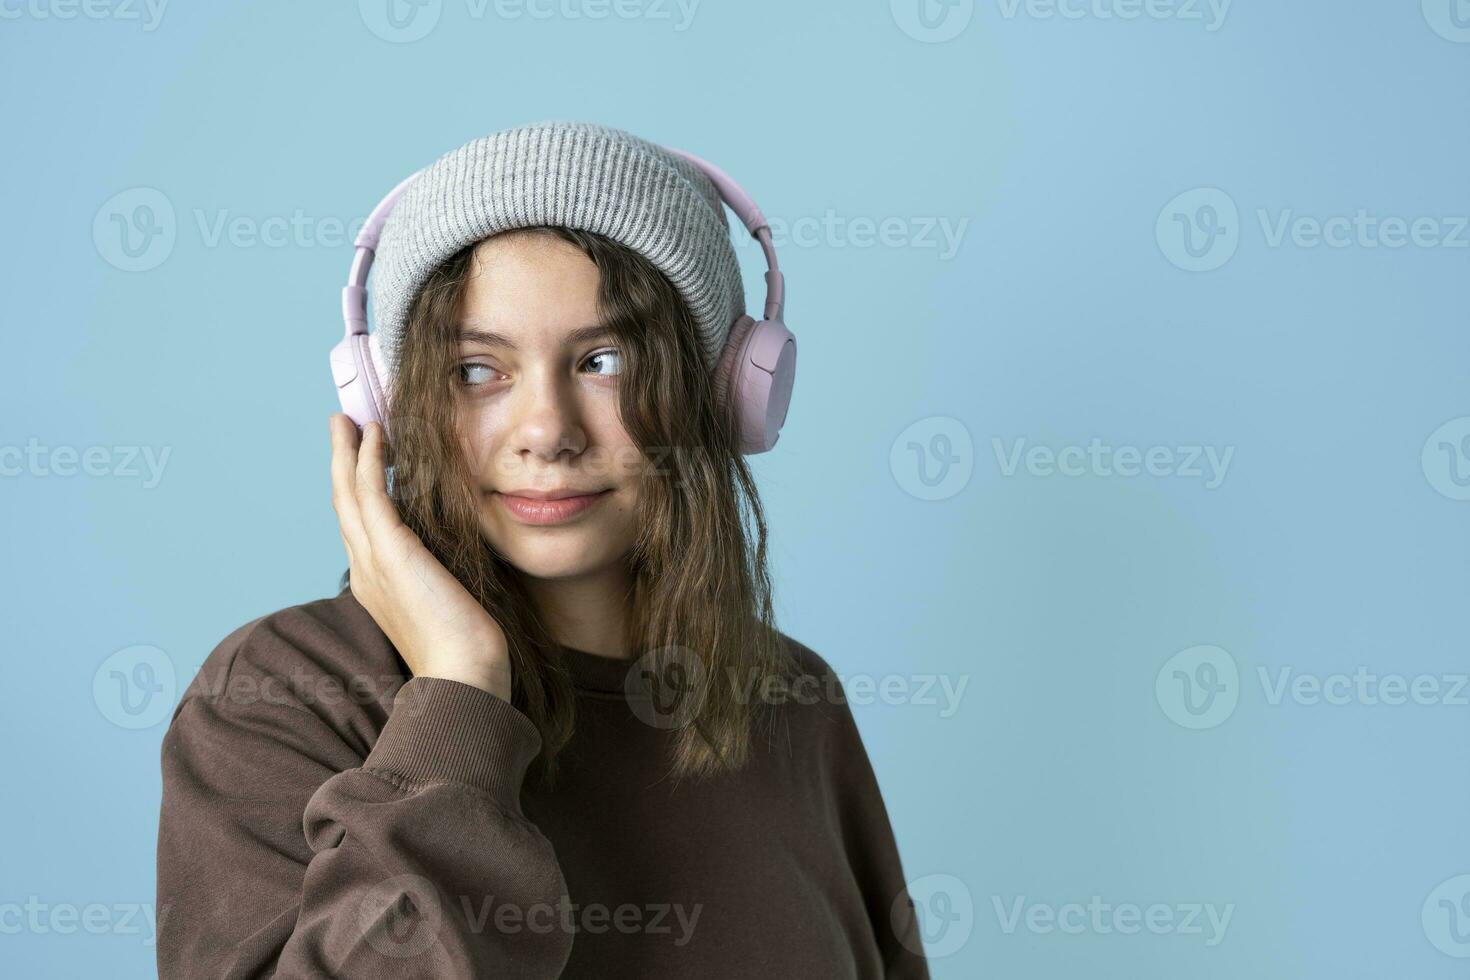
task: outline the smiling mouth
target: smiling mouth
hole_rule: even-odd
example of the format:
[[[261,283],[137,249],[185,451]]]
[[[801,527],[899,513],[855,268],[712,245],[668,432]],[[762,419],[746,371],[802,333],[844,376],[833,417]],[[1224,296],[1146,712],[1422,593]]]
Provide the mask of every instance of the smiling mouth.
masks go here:
[[[609,489],[595,493],[570,496],[552,500],[518,496],[496,492],[493,495],[510,515],[521,523],[540,526],[560,524],[571,520],[589,511],[613,491]]]

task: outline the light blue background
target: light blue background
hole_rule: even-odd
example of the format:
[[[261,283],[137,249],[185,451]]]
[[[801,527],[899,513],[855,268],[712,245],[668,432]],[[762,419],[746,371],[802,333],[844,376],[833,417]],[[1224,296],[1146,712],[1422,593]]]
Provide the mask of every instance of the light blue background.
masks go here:
[[[1465,454],[1424,444],[1442,423],[1470,416],[1466,238],[1457,247],[1273,246],[1259,216],[1435,218],[1446,235],[1470,209],[1470,52],[1442,3],[1234,2],[1221,24],[1175,16],[1101,17],[1129,0],[1070,0],[1078,19],[1000,0],[953,8],[928,41],[909,0],[811,3],[703,0],[683,31],[671,2],[630,18],[513,17],[447,0],[422,40],[386,41],[354,3],[170,3],[153,30],[141,6],[98,19],[41,17],[49,0],[4,0],[0,31],[4,298],[0,445],[60,447],[169,451],[162,478],[23,472],[1,477],[8,801],[0,811],[0,907],[151,904],[162,722],[134,731],[93,678],[116,651],[142,644],[160,649],[182,685],[227,631],[265,612],[334,593],[345,561],[329,501],[327,415],[337,407],[326,366],[350,249],[301,238],[282,247],[208,240],[200,220],[358,219],[404,175],[478,134],[547,117],[602,120],[719,161],[779,220],[831,218],[827,230],[785,242],[790,322],[801,342],[799,383],[779,448],[755,461],[770,516],[781,625],[850,676],[968,684],[954,714],[916,698],[855,706],[911,879],[923,879],[935,977],[1455,978],[1467,969],[1434,889],[1470,869],[1470,707],[1461,704],[1273,703],[1258,673],[1434,675],[1446,694],[1466,670],[1467,502],[1452,497]],[[151,976],[154,947],[120,922],[95,934],[23,926],[0,916],[0,961],[12,977]],[[1226,478],[1006,471],[992,440],[1061,449],[1094,439],[1113,447],[1232,450]],[[1223,942],[1207,934],[1007,928],[996,908],[1089,902],[1234,906]],[[1238,669],[1233,714],[1198,731],[1155,678],[1177,652],[1215,644]],[[155,188],[175,211],[173,247],[147,271],[125,271],[105,201],[136,188]],[[1219,188],[1239,211],[1212,272],[1185,272],[1169,201],[1196,188]],[[929,499],[908,442],[952,456],[942,499]],[[966,224],[956,254],[922,244],[925,220]],[[862,221],[900,220],[887,244],[853,245]],[[758,252],[743,244],[749,296],[757,301]]]

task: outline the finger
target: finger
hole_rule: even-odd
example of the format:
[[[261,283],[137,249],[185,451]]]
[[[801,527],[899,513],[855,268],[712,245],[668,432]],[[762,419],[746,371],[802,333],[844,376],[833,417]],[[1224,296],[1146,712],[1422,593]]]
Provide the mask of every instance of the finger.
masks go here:
[[[332,503],[338,517],[340,529],[350,556],[360,542],[366,541],[355,493],[355,473],[358,453],[355,436],[355,424],[343,413],[334,413],[329,417],[332,451],[331,471],[332,479]]]
[[[388,494],[385,467],[385,440],[381,423],[370,422],[364,427],[362,446],[358,456],[355,478],[356,495],[364,528],[371,534],[378,534],[401,525],[402,521]]]

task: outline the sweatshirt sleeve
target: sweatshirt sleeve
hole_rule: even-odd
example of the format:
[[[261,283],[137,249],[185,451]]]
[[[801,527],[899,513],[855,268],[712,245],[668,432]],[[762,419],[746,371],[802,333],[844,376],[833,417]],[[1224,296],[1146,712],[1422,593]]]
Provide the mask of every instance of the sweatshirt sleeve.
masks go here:
[[[843,837],[853,872],[864,896],[868,914],[883,962],[885,980],[930,980],[918,918],[910,897],[893,829],[872,765],[844,692],[837,700],[830,762],[836,774]]]
[[[567,901],[565,882],[550,842],[522,815],[520,785],[542,742],[530,719],[501,698],[457,681],[419,676],[399,688],[387,720],[364,758],[354,739],[294,699],[191,694],[178,707],[162,744],[162,802],[158,845],[159,969],[160,980],[376,978],[555,978],[569,958],[573,935],[557,917]]]

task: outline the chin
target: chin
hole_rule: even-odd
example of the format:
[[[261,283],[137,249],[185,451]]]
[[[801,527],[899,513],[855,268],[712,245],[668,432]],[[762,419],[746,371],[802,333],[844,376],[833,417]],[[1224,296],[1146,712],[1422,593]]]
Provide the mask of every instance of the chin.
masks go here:
[[[533,546],[507,549],[497,548],[515,568],[528,577],[545,580],[577,578],[594,573],[605,567],[606,562],[589,559],[586,554],[565,554],[556,549],[537,548]]]
[[[497,553],[524,575],[539,579],[574,578],[596,573],[623,559],[633,544],[630,537],[625,547],[618,544],[625,536],[620,528],[610,528],[594,524],[571,526],[529,527],[487,517],[482,523],[482,533]]]

